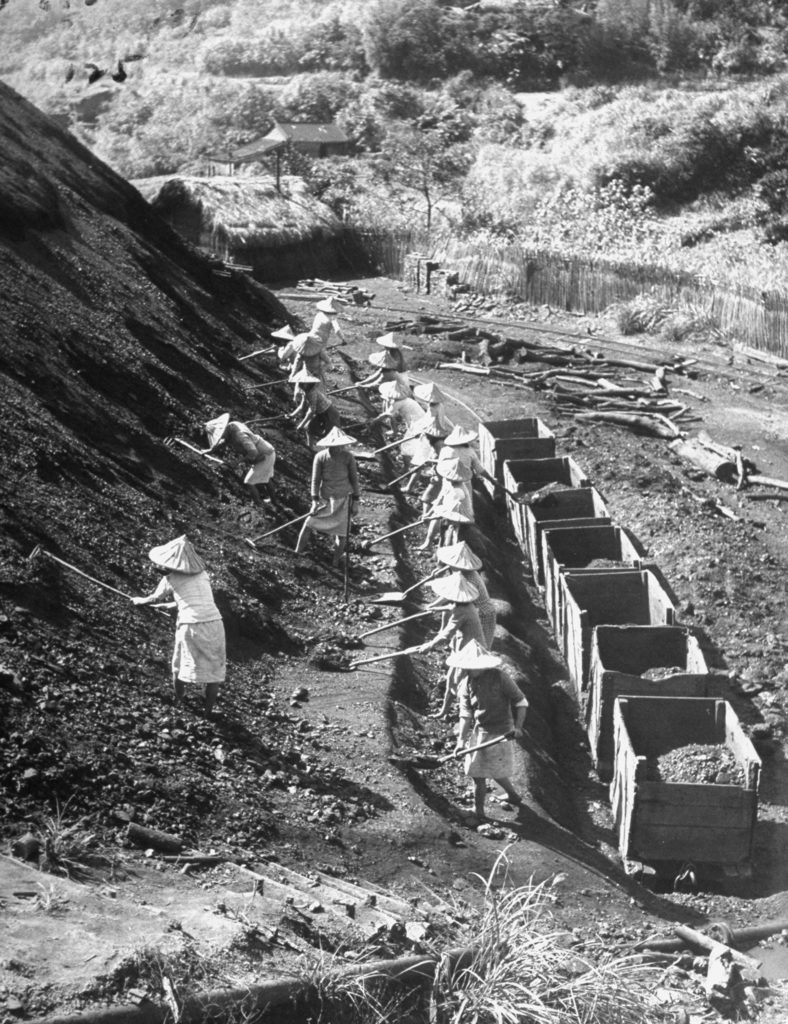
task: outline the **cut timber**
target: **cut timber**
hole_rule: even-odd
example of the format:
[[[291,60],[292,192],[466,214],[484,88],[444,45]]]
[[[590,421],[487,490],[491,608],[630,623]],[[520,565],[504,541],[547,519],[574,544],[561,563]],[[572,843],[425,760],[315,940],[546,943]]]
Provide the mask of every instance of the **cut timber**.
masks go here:
[[[127,838],[135,845],[146,849],[151,848],[166,853],[178,854],[184,850],[184,843],[176,836],[158,830],[145,827],[132,822],[127,827]]]
[[[665,417],[655,414],[641,414],[618,412],[603,412],[602,411],[575,414],[575,419],[583,421],[591,421],[608,422],[616,425],[625,426],[636,431],[667,439],[673,439],[681,435],[678,427]]]
[[[756,972],[760,970],[761,962],[722,943],[718,942],[701,932],[686,926],[677,926],[674,933],[690,946],[699,948],[711,953],[724,951],[738,964]]]
[[[738,478],[735,456],[731,453],[732,458],[723,456],[702,443],[698,438],[676,439],[669,446],[672,451],[682,459],[690,463],[708,475],[726,483],[734,483]]]
[[[788,490],[788,481],[761,475],[762,474],[752,474],[747,477],[747,482],[758,485],[772,487],[782,490]]]

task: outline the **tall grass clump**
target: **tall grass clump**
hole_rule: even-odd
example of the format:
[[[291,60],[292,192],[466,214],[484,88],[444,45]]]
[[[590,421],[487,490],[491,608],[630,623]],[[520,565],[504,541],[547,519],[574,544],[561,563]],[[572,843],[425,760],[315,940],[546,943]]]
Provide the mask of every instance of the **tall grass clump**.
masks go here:
[[[652,994],[660,973],[632,957],[624,957],[610,951],[601,941],[576,947],[570,934],[553,926],[550,911],[553,896],[549,882],[496,890],[488,882],[485,909],[479,925],[478,938],[472,964],[438,980],[436,987],[439,1008],[451,1024],[634,1024],[656,1024],[669,1019]]]

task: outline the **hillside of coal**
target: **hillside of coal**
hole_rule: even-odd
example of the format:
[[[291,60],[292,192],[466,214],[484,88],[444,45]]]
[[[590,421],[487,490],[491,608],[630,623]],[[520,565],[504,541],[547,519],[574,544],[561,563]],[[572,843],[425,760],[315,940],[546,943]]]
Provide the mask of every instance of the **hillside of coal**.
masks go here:
[[[5,142],[0,174],[0,258],[2,262],[0,374],[4,427],[0,459],[0,828],[8,838],[60,816],[105,840],[129,818],[177,832],[188,842],[254,843],[272,831],[269,802],[253,792],[261,773],[292,781],[307,770],[293,742],[290,718],[272,708],[264,668],[266,661],[301,649],[298,624],[287,620],[289,595],[298,588],[287,560],[259,557],[244,547],[242,536],[296,515],[305,508],[310,456],[304,445],[272,431],[280,463],[273,503],[263,514],[252,509],[238,462],[219,466],[164,440],[174,434],[201,445],[203,422],[225,410],[242,419],[280,412],[289,397],[286,387],[244,392],[244,386],[271,378],[262,361],[238,362],[290,318],[273,294],[236,272],[217,274],[215,264],[189,248],[154,214],[136,191],[20,97],[0,83],[0,134]],[[211,570],[216,599],[225,620],[233,681],[217,724],[200,719],[198,693],[185,714],[172,706],[168,678],[173,619],[132,605],[122,594],[148,594],[157,580],[147,549],[183,533],[192,537]],[[107,591],[48,557],[47,552],[122,593]],[[337,780],[326,774],[325,789]]]

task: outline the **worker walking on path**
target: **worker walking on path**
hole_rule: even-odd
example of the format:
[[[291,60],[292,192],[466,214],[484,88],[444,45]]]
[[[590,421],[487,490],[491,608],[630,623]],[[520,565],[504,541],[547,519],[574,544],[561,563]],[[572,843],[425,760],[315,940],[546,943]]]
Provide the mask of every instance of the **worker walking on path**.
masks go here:
[[[356,442],[354,438],[346,434],[339,427],[335,427],[316,444],[320,450],[313,460],[311,484],[311,514],[305,521],[298,538],[295,550],[297,555],[305,551],[309,531],[325,533],[334,537],[333,565],[338,565],[346,552],[351,516],[357,509],[360,498],[359,477],[355,458],[349,450],[349,446]]]
[[[303,414],[303,418],[296,424],[296,430],[304,429],[310,449],[314,450],[319,439],[325,437],[334,428],[338,428],[341,421],[340,414],[330,397],[326,394],[318,377],[310,373],[305,369],[301,369],[291,379],[295,386],[296,397],[299,401],[296,407],[288,416],[292,419],[296,419]]]
[[[463,540],[447,546],[439,547],[436,552],[436,558],[439,563],[462,573],[464,577],[479,592],[475,604],[482,628],[484,645],[488,650],[492,647],[497,621],[497,614],[479,570],[483,567],[482,561]]]
[[[316,313],[309,333],[318,336],[326,347],[333,339],[337,339],[337,344],[342,344],[345,340],[338,318],[341,307],[346,304],[343,300],[335,296],[331,296],[316,303]]]
[[[254,432],[242,422],[231,420],[228,412],[205,423],[209,446],[204,452],[207,454],[226,444],[228,448],[242,457],[249,467],[244,477],[244,484],[248,487],[255,503],[271,502],[269,484],[273,476],[276,457],[275,448],[260,435]]]
[[[187,537],[183,535],[165,544],[151,548],[148,556],[156,566],[167,571],[153,592],[145,597],[133,597],[132,601],[136,606],[171,601],[178,611],[172,665],[172,678],[176,701],[183,699],[186,683],[204,684],[205,690],[205,714],[211,714],[226,674],[225,632],[221,616],[214,602],[211,586],[205,564]]]
[[[448,664],[460,673],[459,692],[459,728],[455,750],[459,751],[499,737],[520,738],[528,704],[527,700],[515,683],[501,668],[502,660],[473,641],[449,657]],[[511,738],[465,756],[464,770],[467,777],[473,779],[475,813],[480,822],[485,822],[485,803],[488,779],[493,779],[505,793],[509,803],[519,807],[524,803],[511,781],[514,767],[514,753]]]

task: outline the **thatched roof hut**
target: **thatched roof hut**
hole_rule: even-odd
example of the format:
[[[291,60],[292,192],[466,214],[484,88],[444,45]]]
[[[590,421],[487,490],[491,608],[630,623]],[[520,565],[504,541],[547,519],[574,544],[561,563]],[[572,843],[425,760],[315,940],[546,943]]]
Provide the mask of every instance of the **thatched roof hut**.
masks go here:
[[[340,233],[342,225],[331,209],[309,194],[303,181],[296,177],[283,177],[279,193],[272,177],[239,177],[235,176],[209,177],[176,176],[143,180],[134,183],[160,214],[193,243],[221,254],[238,255],[247,249],[268,249],[328,238]]]

